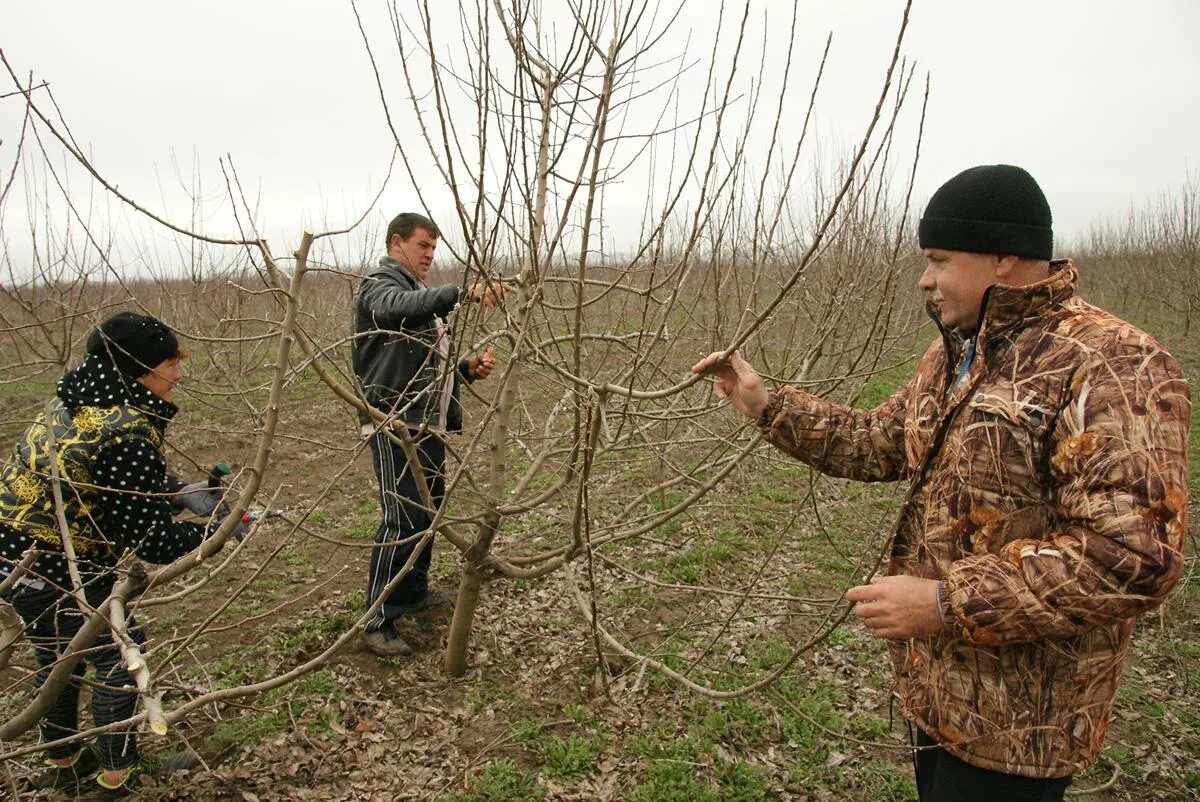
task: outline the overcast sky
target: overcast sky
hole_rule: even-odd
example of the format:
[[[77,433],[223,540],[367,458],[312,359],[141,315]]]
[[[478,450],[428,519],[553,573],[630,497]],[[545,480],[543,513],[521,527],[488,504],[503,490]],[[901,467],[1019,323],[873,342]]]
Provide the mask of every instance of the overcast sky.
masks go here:
[[[206,197],[224,192],[218,157],[230,154],[250,192],[261,198],[263,221],[278,250],[290,250],[302,225],[339,226],[360,214],[380,187],[392,146],[368,60],[349,3],[214,0],[200,5],[159,2],[9,2],[0,5],[0,46],[18,73],[49,82],[62,113],[103,173],[151,207],[177,214],[183,186],[196,176]],[[916,0],[903,52],[931,77],[932,88],[915,194],[921,200],[957,171],[981,163],[1005,162],[1023,165],[1038,179],[1052,204],[1059,240],[1084,232],[1091,222],[1117,218],[1178,188],[1200,169],[1200,103],[1194,81],[1200,73],[1200,4],[1192,0],[1008,0],[1004,2]],[[822,138],[845,145],[857,140],[874,102],[902,6],[882,0],[826,0],[802,3],[799,64],[812,68],[828,31],[835,38],[816,120]],[[682,49],[690,31],[696,59],[712,48],[713,2],[695,2],[671,30],[666,49]],[[20,128],[20,98],[0,99],[0,169],[9,172]],[[414,188],[401,173],[387,185],[376,218],[415,206]],[[382,5],[364,0],[358,5],[380,49],[391,43]],[[787,25],[789,4],[758,2],[755,16],[770,15],[769,29]],[[216,236],[234,234],[223,216],[205,229]],[[16,214],[10,207],[3,223],[12,247]],[[808,83],[793,89],[797,110],[807,102]],[[778,51],[763,48],[769,71]],[[83,181],[73,178],[72,192],[84,193]]]

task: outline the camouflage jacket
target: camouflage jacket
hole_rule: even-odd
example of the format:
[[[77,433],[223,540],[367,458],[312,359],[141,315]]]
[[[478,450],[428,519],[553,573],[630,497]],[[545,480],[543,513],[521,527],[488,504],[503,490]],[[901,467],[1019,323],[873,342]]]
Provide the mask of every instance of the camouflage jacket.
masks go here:
[[[946,332],[925,351],[910,381],[874,410],[848,409],[788,387],[773,394],[760,422],[770,442],[827,474],[869,481],[907,480],[911,483],[894,532],[889,572],[941,580],[953,622],[935,636],[889,642],[897,695],[906,716],[959,758],[981,768],[1031,777],[1057,777],[1075,773],[1094,761],[1101,746],[1136,616],[1159,605],[1179,577],[1186,533],[1189,390],[1176,361],[1154,338],[1076,296],[1077,274],[1071,262],[1055,261],[1048,279],[1025,287],[993,286],[986,295],[975,357],[961,382],[953,384],[963,344]]]

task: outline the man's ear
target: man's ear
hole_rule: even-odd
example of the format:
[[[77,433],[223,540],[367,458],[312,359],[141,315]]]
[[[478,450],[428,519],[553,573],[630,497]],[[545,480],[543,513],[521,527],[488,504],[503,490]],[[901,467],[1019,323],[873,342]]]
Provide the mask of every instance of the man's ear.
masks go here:
[[[998,254],[995,256],[996,262],[994,269],[996,278],[1003,283],[1010,283],[1008,280],[1012,278],[1020,262],[1020,257],[1009,254]]]

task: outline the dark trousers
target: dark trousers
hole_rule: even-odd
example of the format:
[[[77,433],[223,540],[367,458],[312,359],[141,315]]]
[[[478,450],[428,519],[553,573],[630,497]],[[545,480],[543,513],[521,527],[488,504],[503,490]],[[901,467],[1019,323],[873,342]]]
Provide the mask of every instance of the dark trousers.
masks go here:
[[[367,606],[373,605],[390,581],[401,571],[412,555],[420,539],[417,534],[429,529],[433,514],[422,503],[416,479],[402,447],[383,434],[375,434],[370,439],[374,470],[378,481],[381,520],[375,534],[375,544],[370,561],[366,599]],[[412,605],[428,593],[428,575],[433,546],[431,537],[417,555],[410,571],[388,595],[378,611],[363,626],[368,631],[379,629],[411,609]],[[435,506],[441,505],[445,490],[445,443],[436,435],[426,435],[415,442],[421,468]]]
[[[937,746],[936,742],[921,730],[916,729],[916,745],[921,748],[914,752],[914,765],[919,795],[921,802],[1041,802],[1061,802],[1072,778],[1036,779],[982,769],[965,763]]]
[[[94,668],[96,684],[92,687],[91,710],[94,725],[103,726],[133,716],[137,699],[134,683],[127,671],[109,632],[105,631],[94,643],[74,669],[73,675],[40,722],[42,742],[49,742],[78,733],[79,695],[86,661]],[[52,587],[37,589],[20,584],[9,593],[8,599],[23,621],[25,634],[33,647],[39,668],[34,681],[35,689],[43,685],[56,662],[62,658],[71,639],[82,626],[84,619],[75,601]],[[97,740],[102,766],[107,769],[122,769],[138,760],[135,730],[131,728],[102,733]],[[96,607],[111,593],[112,581],[90,584],[86,593],[89,604]],[[53,747],[45,751],[49,758],[64,758],[74,755],[80,749],[80,743]],[[130,617],[128,624],[130,638],[141,645],[146,638]]]

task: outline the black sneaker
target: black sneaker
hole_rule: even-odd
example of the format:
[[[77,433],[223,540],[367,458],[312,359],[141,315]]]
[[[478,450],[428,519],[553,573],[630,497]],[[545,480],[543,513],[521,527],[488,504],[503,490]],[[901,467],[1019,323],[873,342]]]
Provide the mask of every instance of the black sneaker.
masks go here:
[[[168,775],[195,768],[203,763],[199,754],[190,748],[187,748],[163,758],[153,773],[157,776]]]
[[[403,610],[404,614],[412,614],[427,610],[432,610],[452,607],[455,600],[450,594],[444,591],[436,590],[428,592],[417,600],[406,605]]]
[[[391,657],[408,655],[412,653],[412,649],[405,639],[401,636],[389,625],[381,629],[362,632],[362,639],[367,649],[378,656],[385,657]]]

